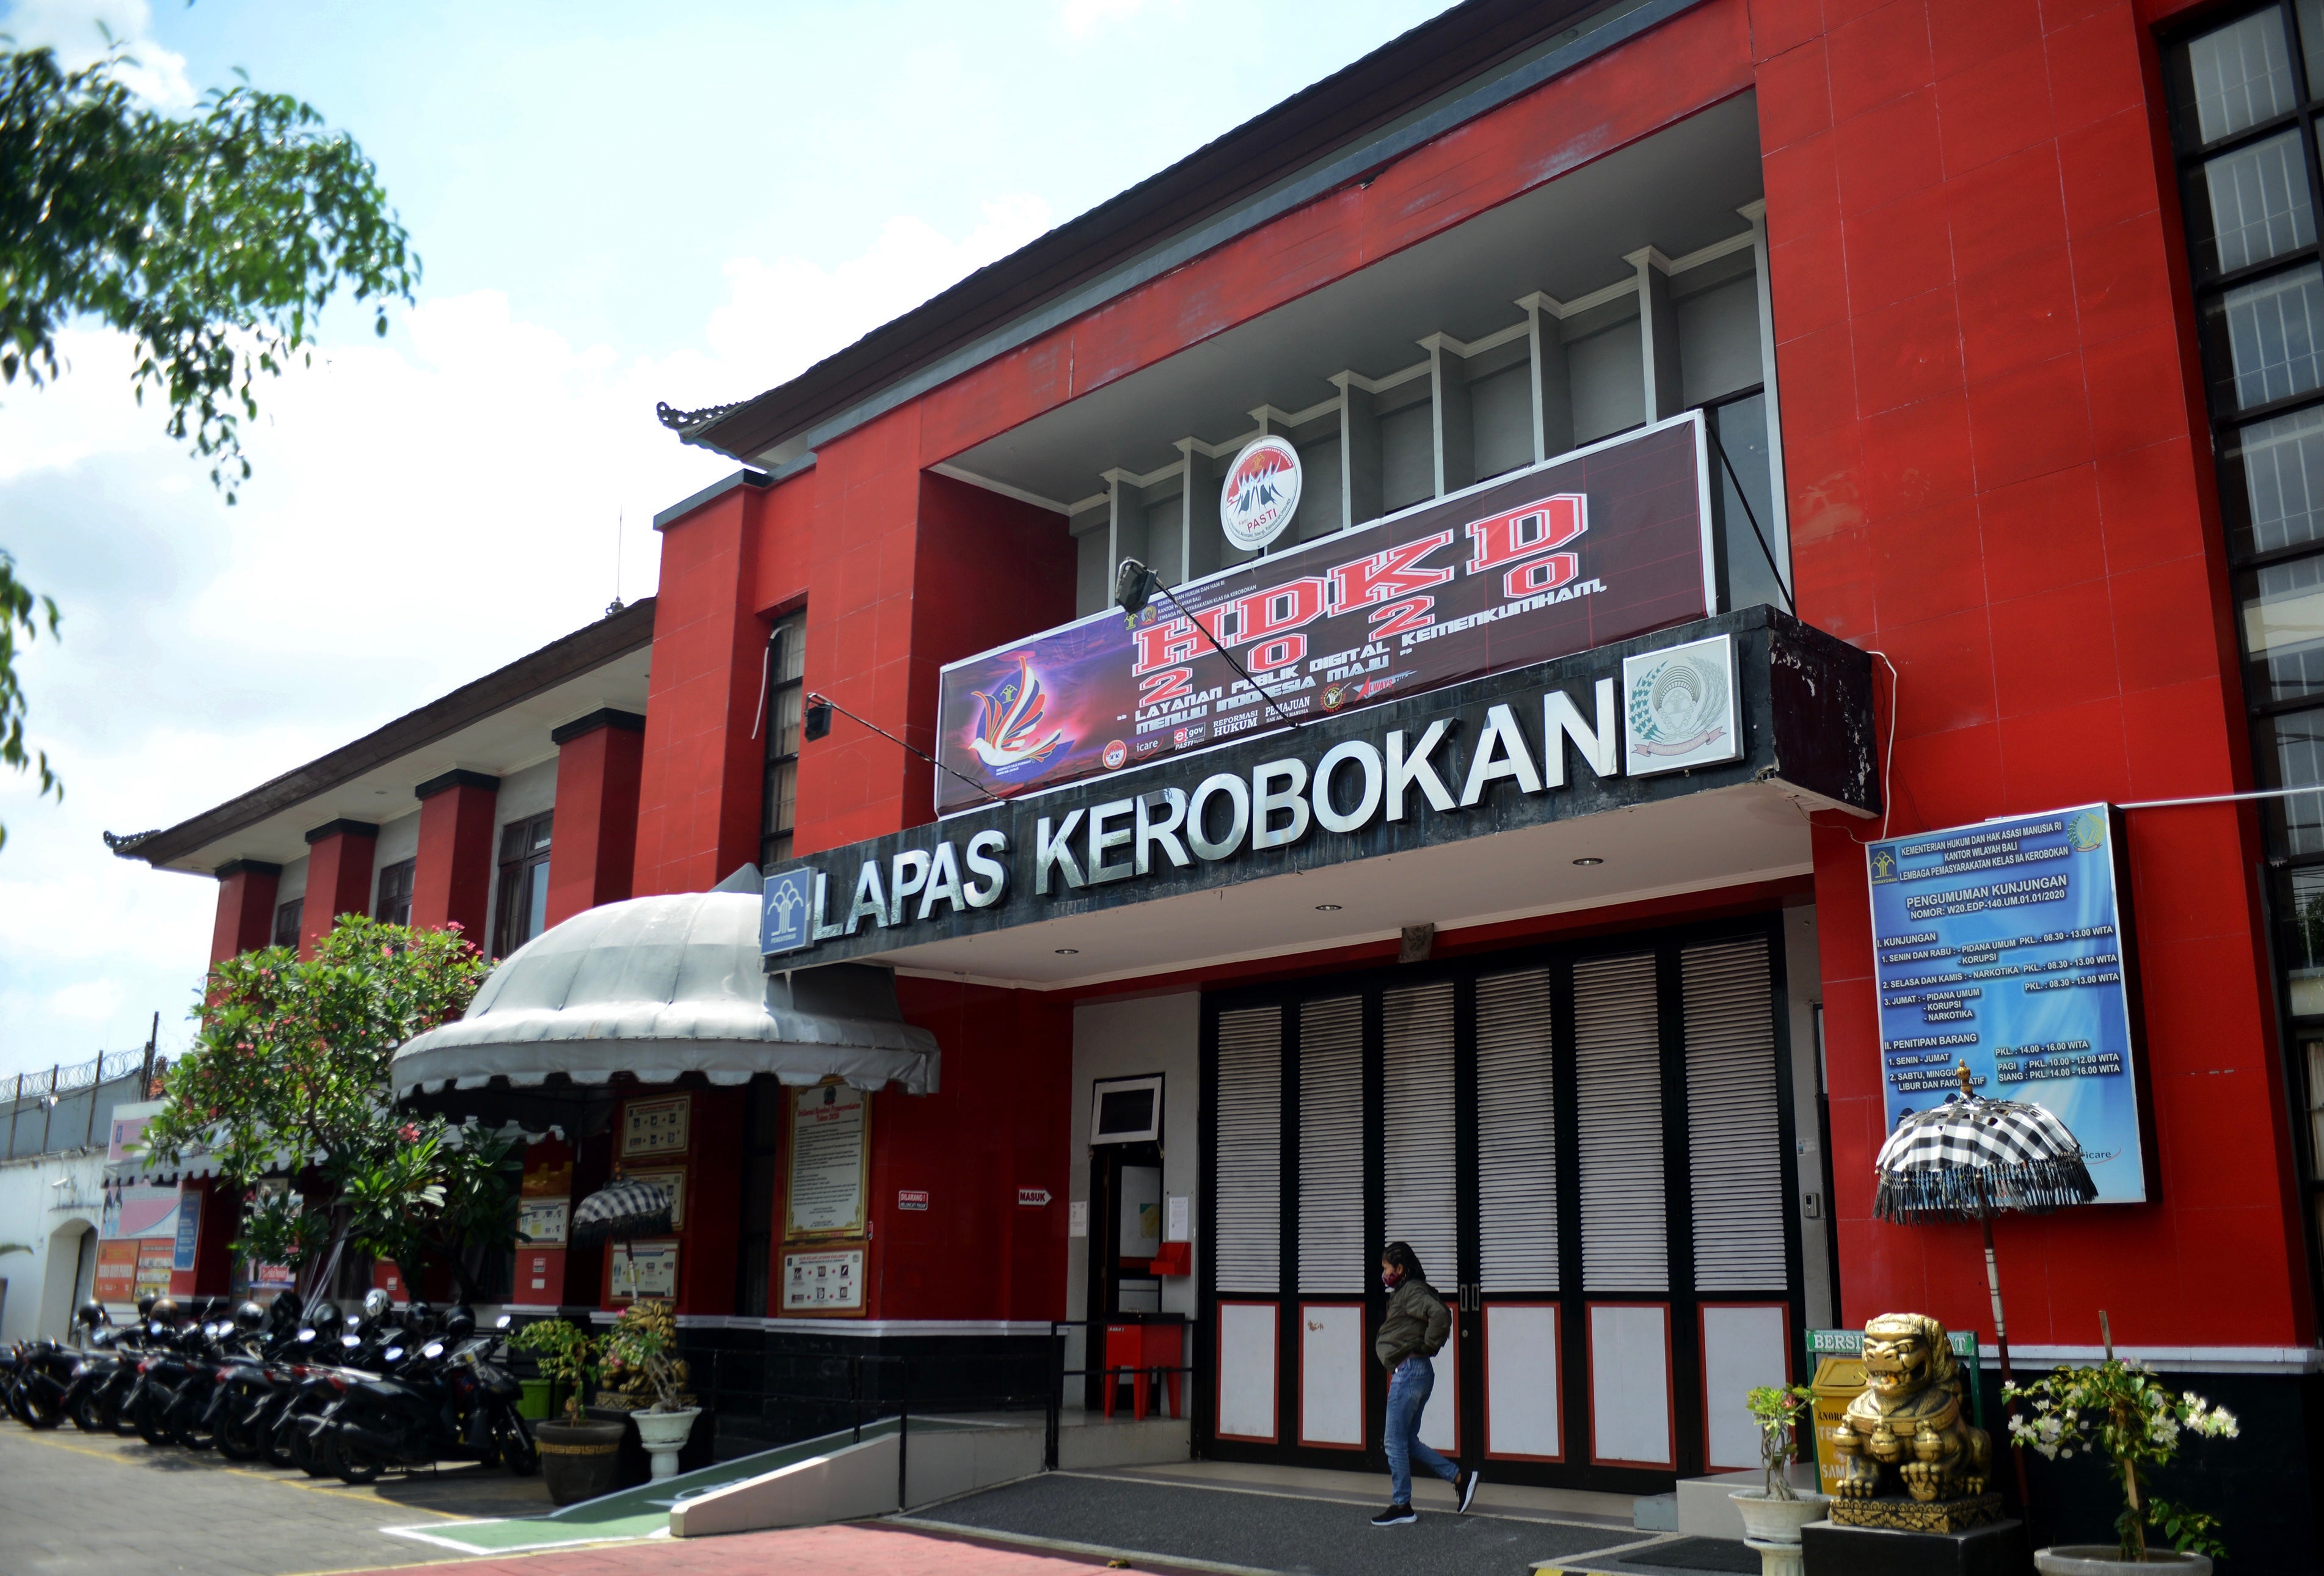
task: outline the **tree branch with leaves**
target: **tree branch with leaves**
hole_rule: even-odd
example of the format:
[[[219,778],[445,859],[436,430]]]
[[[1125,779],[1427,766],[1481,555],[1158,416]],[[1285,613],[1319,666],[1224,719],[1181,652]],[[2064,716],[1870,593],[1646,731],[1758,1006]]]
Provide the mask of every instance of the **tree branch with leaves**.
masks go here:
[[[518,1190],[512,1142],[493,1134],[397,1111],[389,1074],[397,1046],[464,1010],[489,967],[456,927],[413,929],[347,914],[305,961],[288,947],[267,947],[214,964],[198,1009],[195,1046],[168,1071],[161,1110],[144,1132],[148,1157],[173,1165],[198,1147],[214,1157],[221,1175],[252,1198],[233,1248],[263,1261],[290,1264],[307,1286],[341,1241],[397,1263],[411,1276],[429,1259],[447,1265],[466,1297],[475,1283],[470,1249],[504,1246],[515,1239]],[[290,1189],[258,1193],[257,1183],[279,1175],[293,1179]]]
[[[88,320],[127,336],[134,347],[133,389],[142,405],[150,392],[166,407],[165,431],[210,463],[209,478],[231,505],[253,470],[243,448],[243,422],[256,418],[258,381],[309,361],[321,312],[343,290],[370,309],[374,334],[385,335],[391,301],[411,302],[421,268],[371,161],[353,139],[298,97],[257,90],[246,80],[208,93],[191,115],[172,115],[140,99],[129,82],[134,60],[116,46],[91,65],[68,69],[51,49],[0,49],[0,381],[42,386],[68,370],[58,336],[72,322]],[[0,762],[22,772],[37,763],[43,794],[58,788],[45,753],[28,753],[23,740],[24,698],[14,668],[16,637],[32,638],[38,606],[53,637],[57,609],[17,580],[13,560],[0,549]]]

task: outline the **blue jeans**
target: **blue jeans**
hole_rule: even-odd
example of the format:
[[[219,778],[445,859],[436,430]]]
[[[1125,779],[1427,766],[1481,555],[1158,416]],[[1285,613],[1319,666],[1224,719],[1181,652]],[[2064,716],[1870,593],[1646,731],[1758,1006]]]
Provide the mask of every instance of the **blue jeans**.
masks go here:
[[[1391,1376],[1387,1404],[1385,1449],[1390,1470],[1393,1504],[1408,1505],[1411,1501],[1411,1463],[1416,1459],[1425,1469],[1447,1481],[1458,1483],[1458,1468],[1417,1436],[1421,1423],[1433,1390],[1434,1370],[1429,1358],[1416,1353],[1406,1357]]]

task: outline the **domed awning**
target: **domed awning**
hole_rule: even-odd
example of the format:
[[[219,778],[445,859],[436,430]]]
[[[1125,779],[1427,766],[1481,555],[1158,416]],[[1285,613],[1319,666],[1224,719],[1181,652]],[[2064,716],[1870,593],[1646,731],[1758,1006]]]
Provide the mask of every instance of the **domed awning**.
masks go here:
[[[594,908],[545,932],[494,968],[461,1018],[416,1037],[397,1051],[391,1072],[396,1092],[480,1087],[497,1078],[529,1086],[560,1074],[578,1083],[603,1083],[620,1072],[656,1084],[697,1071],[715,1084],[740,1084],[762,1073],[801,1086],[835,1075],[855,1088],[873,1091],[893,1082],[914,1094],[937,1089],[940,1051],[931,1032],[902,1022],[890,970],[844,963],[766,974],[759,945],[761,901],[755,894],[715,891],[643,898]]]

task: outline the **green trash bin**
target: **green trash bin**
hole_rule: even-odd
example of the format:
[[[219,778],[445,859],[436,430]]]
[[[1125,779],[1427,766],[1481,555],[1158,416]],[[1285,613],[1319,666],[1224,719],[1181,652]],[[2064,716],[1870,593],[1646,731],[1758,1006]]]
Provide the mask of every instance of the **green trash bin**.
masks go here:
[[[518,1407],[519,1415],[531,1421],[546,1421],[551,1416],[552,1381],[546,1378],[521,1379],[521,1396]]]

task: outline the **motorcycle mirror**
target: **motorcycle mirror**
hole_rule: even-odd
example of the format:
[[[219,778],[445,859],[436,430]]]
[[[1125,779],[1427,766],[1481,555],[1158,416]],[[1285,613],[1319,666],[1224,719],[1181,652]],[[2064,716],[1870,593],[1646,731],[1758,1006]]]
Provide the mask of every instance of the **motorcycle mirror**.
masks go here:
[[[383,1354],[383,1359],[387,1361],[392,1363],[400,1360],[403,1355],[403,1349],[400,1346],[387,1348]]]
[[[340,1339],[343,1348],[352,1350],[359,1347],[362,1343],[357,1337],[352,1334],[343,1334]]]
[[[440,1341],[432,1341],[421,1349],[421,1355],[431,1359],[440,1357],[445,1348]]]
[[[494,1326],[497,1329],[507,1329],[511,1324],[512,1316],[504,1313],[496,1319]]]
[[[302,1327],[296,1333],[295,1340],[301,1344],[312,1342],[316,1337],[316,1331],[310,1327]]]

